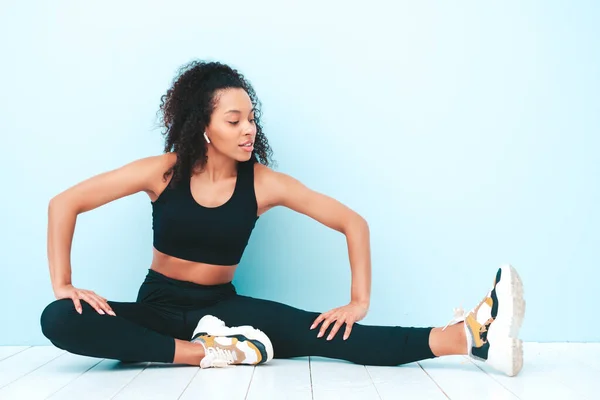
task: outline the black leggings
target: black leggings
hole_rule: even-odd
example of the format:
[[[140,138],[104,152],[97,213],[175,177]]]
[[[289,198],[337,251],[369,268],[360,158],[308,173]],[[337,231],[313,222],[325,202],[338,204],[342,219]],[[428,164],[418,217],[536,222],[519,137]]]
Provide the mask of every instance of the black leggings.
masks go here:
[[[332,341],[325,340],[333,325],[332,323],[323,337],[317,338],[319,327],[310,330],[311,325],[320,313],[304,311],[284,304],[238,295],[232,283],[208,286],[172,279],[150,269],[147,276],[140,288],[136,302],[108,302],[117,316],[101,315],[82,300],[82,314],[77,313],[71,299],[56,300],[46,307],[41,316],[42,333],[56,346],[69,352],[87,356],[133,362],[174,362],[175,338],[189,340],[199,320],[206,315],[213,315],[223,320],[227,326],[250,325],[263,331],[273,343],[275,359],[305,356],[318,356],[349,361],[357,364],[390,366],[403,364],[434,357],[428,344],[431,328],[421,328],[354,324],[349,339],[343,341],[344,323]]]

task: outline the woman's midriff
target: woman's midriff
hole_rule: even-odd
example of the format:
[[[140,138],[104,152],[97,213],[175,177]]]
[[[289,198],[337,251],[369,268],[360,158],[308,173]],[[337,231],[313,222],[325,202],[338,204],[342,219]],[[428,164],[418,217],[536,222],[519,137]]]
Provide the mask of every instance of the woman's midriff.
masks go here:
[[[203,285],[217,285],[232,282],[238,265],[228,266],[207,264],[180,259],[164,254],[153,248],[153,256],[152,263],[150,268],[170,278],[179,280],[192,282]]]

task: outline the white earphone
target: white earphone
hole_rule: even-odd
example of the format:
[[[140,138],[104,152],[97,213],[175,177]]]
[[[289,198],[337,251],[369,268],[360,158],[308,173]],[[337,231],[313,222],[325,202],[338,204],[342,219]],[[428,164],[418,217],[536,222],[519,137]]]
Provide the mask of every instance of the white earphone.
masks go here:
[[[210,141],[205,131],[204,133],[204,137],[207,143],[210,143]]]

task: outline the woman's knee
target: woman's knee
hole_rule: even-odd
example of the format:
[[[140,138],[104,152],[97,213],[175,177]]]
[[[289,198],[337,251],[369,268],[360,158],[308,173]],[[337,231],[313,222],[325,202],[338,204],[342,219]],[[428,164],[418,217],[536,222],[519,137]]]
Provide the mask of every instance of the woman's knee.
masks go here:
[[[59,341],[64,334],[68,332],[72,323],[79,315],[75,309],[72,299],[59,299],[61,300],[56,300],[46,306],[41,315],[40,320],[42,331],[45,337],[51,340],[52,342]]]

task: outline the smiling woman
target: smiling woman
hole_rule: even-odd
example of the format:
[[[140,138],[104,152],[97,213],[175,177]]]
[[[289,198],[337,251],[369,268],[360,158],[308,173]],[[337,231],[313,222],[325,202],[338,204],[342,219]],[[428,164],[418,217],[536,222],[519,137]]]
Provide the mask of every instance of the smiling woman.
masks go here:
[[[516,375],[522,367],[521,341],[517,338],[525,307],[520,277],[512,266],[501,267],[495,274],[493,285],[481,302],[468,313],[460,312],[448,328],[385,326],[370,326],[357,323],[365,317],[369,308],[371,279],[370,237],[368,224],[360,215],[331,197],[314,191],[290,176],[274,171],[269,167],[271,150],[260,123],[260,107],[253,88],[238,71],[224,64],[212,62],[194,62],[184,66],[162,100],[161,108],[166,140],[164,154],[133,161],[115,170],[90,178],[55,196],[49,204],[48,252],[53,289],[57,300],[48,305],[41,316],[43,333],[58,347],[77,354],[131,361],[151,361],[217,367],[232,364],[262,364],[276,357],[321,356],[370,365],[398,365],[443,355],[464,354],[486,362],[509,375]],[[283,206],[314,219],[346,236],[352,273],[351,302],[324,313],[305,311],[280,303],[238,295],[231,282],[259,216],[276,206]],[[153,259],[146,278],[139,289],[137,301],[131,303],[110,301],[92,291],[75,287],[71,281],[70,250],[77,216],[115,200],[142,191],[148,193],[153,209]]]

